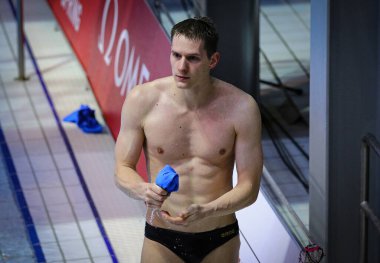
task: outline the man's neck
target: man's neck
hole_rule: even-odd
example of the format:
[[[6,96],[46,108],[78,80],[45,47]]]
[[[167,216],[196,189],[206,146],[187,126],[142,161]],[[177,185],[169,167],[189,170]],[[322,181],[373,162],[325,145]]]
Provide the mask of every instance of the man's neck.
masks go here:
[[[181,89],[177,88],[177,90],[179,94],[178,101],[189,110],[195,110],[202,107],[203,106],[209,101],[212,95],[214,90],[213,80],[211,77],[206,81],[202,82],[202,84],[199,84],[188,89]]]

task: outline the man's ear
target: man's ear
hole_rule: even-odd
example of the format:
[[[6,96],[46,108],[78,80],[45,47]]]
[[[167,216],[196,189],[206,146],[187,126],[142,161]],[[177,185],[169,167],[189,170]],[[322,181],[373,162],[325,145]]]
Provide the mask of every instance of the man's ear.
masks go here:
[[[211,56],[210,61],[210,62],[209,66],[210,70],[214,68],[215,68],[218,63],[220,59],[220,53],[218,52],[216,52]]]

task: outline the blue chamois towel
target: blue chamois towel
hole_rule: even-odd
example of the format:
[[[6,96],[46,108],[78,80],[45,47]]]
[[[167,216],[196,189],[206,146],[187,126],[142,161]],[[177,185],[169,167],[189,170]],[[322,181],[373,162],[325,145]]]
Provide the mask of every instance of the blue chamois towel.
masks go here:
[[[157,175],[155,183],[169,193],[173,192],[178,191],[179,185],[179,178],[177,173],[170,165],[166,165],[163,169],[159,171],[158,175]]]
[[[81,105],[79,109],[66,116],[62,121],[76,123],[77,125],[83,132],[88,133],[100,133],[104,130],[103,129],[102,125],[99,124],[95,117],[95,111],[92,109],[87,105]]]

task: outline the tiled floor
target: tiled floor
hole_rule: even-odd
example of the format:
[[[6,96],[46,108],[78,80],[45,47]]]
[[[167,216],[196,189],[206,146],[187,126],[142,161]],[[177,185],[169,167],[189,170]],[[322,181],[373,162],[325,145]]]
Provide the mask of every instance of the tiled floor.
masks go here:
[[[89,104],[96,112],[97,119],[104,124],[99,108],[90,89],[84,73],[63,36],[44,1],[34,0],[24,1],[25,17],[25,30],[37,65],[26,50],[26,74],[29,80],[24,82],[16,80],[17,70],[16,24],[8,0],[1,0],[0,8],[0,124],[28,205],[46,262],[138,262],[143,232],[145,207],[139,202],[132,200],[125,202],[125,195],[114,186],[113,179],[113,155],[114,141],[107,129],[103,134],[93,135],[83,133],[73,123],[62,123],[62,118],[78,108],[80,104]],[[265,161],[268,170],[275,179],[299,216],[307,226],[308,218],[307,195],[280,160],[269,140],[264,137]],[[305,75],[301,65],[294,61],[294,57],[277,52],[278,44],[266,44],[263,49],[270,58],[283,83],[304,83]],[[294,15],[296,9],[301,18],[308,22],[307,1],[280,1],[282,5],[292,2],[297,3],[285,6],[284,15]],[[4,256],[0,262],[29,262],[17,261],[17,257],[30,256],[31,247],[26,244],[25,237],[18,244],[25,244],[24,254],[17,255],[0,241],[0,249]],[[262,86],[263,94],[273,94],[267,101],[278,103],[284,98],[280,90]],[[270,19],[278,18],[280,5],[269,5],[262,9]],[[297,125],[291,129],[298,130],[297,140],[307,149],[308,141],[303,129]],[[303,47],[305,53],[297,53],[305,68],[308,64],[307,47]],[[0,231],[3,240],[5,231],[22,231],[22,224],[14,224],[19,226],[21,230],[14,230],[11,226],[4,228]],[[299,156],[301,170],[307,171],[308,164]],[[262,71],[267,80],[273,81],[273,76],[265,72],[263,64]],[[1,182],[6,179],[4,166],[0,166],[2,173],[0,178]],[[296,41],[288,40],[293,49],[300,48],[295,46]],[[271,22],[284,24],[285,19]],[[297,30],[306,36],[308,31]],[[8,200],[0,205],[9,205]],[[5,261],[8,256],[14,261]],[[277,108],[271,104],[270,110]],[[301,155],[292,150],[293,155]],[[0,184],[6,188],[7,184]]]
[[[96,110],[98,120],[104,124],[100,111],[89,87],[84,73],[63,36],[59,30],[45,1],[24,1],[25,19],[25,30],[40,72],[33,65],[33,61],[26,49],[26,74],[29,80],[24,82],[15,80],[17,76],[16,49],[16,24],[8,1],[0,1],[0,17],[1,21],[0,36],[0,106],[0,121],[27,203],[31,215],[47,262],[113,262],[115,253],[121,262],[137,262],[138,254],[133,252],[140,250],[142,237],[144,206],[134,201],[125,203],[125,197],[115,186],[113,180],[113,158],[114,142],[109,132],[97,135],[84,134],[74,124],[61,122],[63,117],[79,108],[80,104],[87,104]],[[124,239],[125,243],[120,242],[118,247],[109,243],[108,239]],[[119,231],[132,224],[128,233]],[[13,257],[12,252],[2,251]]]
[[[0,242],[0,262],[30,262],[34,255],[31,243],[27,235],[28,231],[26,224],[24,224],[24,219],[21,211],[25,211],[25,209],[19,209],[18,200],[23,198],[22,193],[16,190],[17,182],[11,181],[17,179],[12,171],[15,169],[2,131],[0,126],[0,208],[2,212],[0,214],[0,225],[2,228]],[[17,191],[17,195],[13,194]]]

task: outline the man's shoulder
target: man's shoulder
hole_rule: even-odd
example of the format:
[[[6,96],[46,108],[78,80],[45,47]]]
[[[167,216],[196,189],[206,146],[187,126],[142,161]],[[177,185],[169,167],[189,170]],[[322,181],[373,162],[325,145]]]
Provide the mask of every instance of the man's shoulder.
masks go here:
[[[160,96],[168,86],[169,85],[172,78],[170,77],[164,77],[135,86],[127,95],[130,99],[135,101],[139,103],[144,103],[144,104],[158,100]]]
[[[136,86],[130,91],[133,93],[159,93],[163,91],[172,81],[172,77],[170,75],[169,77],[165,77],[156,79]]]
[[[224,105],[228,105],[230,114],[233,116],[236,121],[244,121],[247,119],[248,112],[250,116],[256,116],[260,114],[258,105],[255,99],[251,95],[240,89],[234,85],[224,81],[218,80],[217,85]],[[242,114],[243,111],[247,114]]]
[[[141,84],[136,86],[128,92],[125,101],[123,108],[123,112],[129,112],[128,115],[132,112],[139,118],[145,118],[147,115],[154,107],[159,100],[165,90],[165,86],[170,82],[170,77],[166,77]]]
[[[243,106],[248,106],[256,103],[254,99],[251,95],[240,89],[236,86],[230,83],[217,79],[216,81],[216,85],[220,92],[219,92],[224,98],[227,94],[227,96],[230,100],[234,102],[234,104],[238,103]]]

